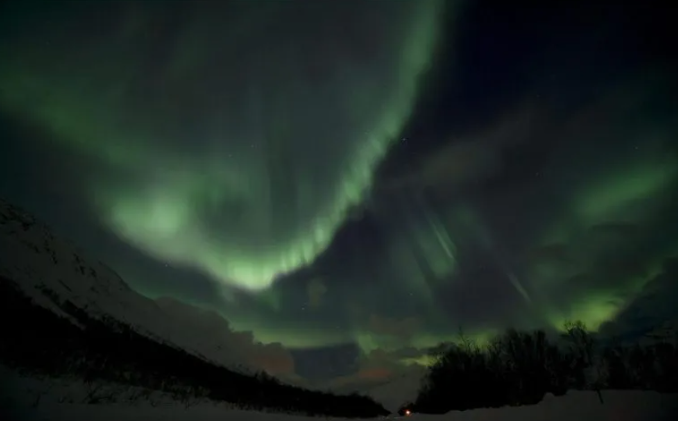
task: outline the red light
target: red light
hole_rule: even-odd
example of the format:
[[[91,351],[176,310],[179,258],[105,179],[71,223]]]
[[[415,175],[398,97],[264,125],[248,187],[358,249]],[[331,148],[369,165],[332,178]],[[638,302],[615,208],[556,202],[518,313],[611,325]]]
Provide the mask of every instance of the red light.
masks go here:
[[[407,416],[411,415],[411,411],[408,409],[405,410],[405,415]]]

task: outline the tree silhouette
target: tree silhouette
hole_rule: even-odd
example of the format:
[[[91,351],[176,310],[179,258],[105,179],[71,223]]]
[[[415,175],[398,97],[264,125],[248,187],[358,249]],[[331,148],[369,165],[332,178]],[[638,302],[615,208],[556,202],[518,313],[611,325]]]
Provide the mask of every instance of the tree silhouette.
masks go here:
[[[453,410],[463,410],[475,408],[535,404],[542,400],[545,394],[564,395],[568,389],[595,390],[603,404],[602,389],[649,389],[664,392],[678,392],[678,349],[676,336],[663,336],[660,340],[644,346],[637,344],[626,346],[614,343],[604,346],[593,337],[581,321],[573,321],[565,324],[559,341],[550,340],[543,330],[521,331],[510,329],[490,339],[487,345],[481,348],[461,333],[457,343],[440,345],[436,349],[436,363],[432,365],[414,403],[403,405],[414,412],[431,413],[443,413]]]

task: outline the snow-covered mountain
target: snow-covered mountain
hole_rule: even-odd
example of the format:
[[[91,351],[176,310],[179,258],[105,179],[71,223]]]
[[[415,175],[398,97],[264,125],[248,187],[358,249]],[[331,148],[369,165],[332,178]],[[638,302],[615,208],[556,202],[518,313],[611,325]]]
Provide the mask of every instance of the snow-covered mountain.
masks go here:
[[[161,305],[131,289],[114,270],[103,263],[89,258],[85,253],[66,241],[54,235],[49,228],[27,212],[0,199],[0,278],[12,281],[37,304],[46,308],[78,325],[77,321],[60,307],[59,303],[67,300],[97,319],[111,318],[130,325],[137,332],[225,366],[233,366],[244,361],[237,353],[229,351],[229,336],[235,333],[229,330],[228,322],[215,312],[206,313],[202,310],[185,304]]]
[[[97,393],[105,382],[116,383],[116,388],[102,398],[109,399],[121,390],[156,391],[183,402],[196,398],[229,403],[241,408],[325,415],[372,417],[389,414],[382,405],[364,396],[340,396],[282,384],[270,374],[292,375],[294,366],[292,356],[279,344],[262,344],[255,341],[251,332],[236,332],[217,312],[205,310],[171,299],[153,300],[139,294],[127,285],[115,271],[53,234],[49,228],[28,213],[4,201],[0,201],[0,309],[4,342],[0,340],[0,365],[22,378],[48,376],[50,381],[81,381],[88,391],[84,399],[92,404],[92,393]],[[20,379],[7,385],[12,391],[21,383]],[[256,371],[267,371],[269,375],[252,374]]]

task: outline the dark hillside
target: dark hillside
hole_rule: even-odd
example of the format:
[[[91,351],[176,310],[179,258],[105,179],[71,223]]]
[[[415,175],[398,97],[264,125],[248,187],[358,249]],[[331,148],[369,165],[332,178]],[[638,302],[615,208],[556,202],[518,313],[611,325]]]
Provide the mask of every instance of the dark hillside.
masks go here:
[[[194,397],[207,397],[214,400],[232,402],[243,408],[343,417],[375,417],[389,413],[380,405],[365,396],[339,396],[282,384],[274,378],[262,373],[255,376],[248,376],[211,363],[175,347],[156,341],[137,332],[127,325],[111,318],[95,319],[69,301],[60,302],[56,294],[51,294],[56,303],[83,328],[47,309],[35,304],[10,280],[2,278],[0,282],[0,329],[4,332],[0,347],[0,360],[3,364],[30,374],[58,377],[68,375],[81,377],[86,382],[111,381],[170,393],[180,401]]]

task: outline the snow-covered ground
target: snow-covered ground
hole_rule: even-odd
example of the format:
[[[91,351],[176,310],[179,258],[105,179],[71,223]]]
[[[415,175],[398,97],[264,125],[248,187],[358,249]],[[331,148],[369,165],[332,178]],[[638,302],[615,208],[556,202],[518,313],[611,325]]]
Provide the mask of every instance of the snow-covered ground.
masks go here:
[[[65,420],[74,421],[138,420],[142,421],[214,421],[226,419],[240,421],[309,421],[313,418],[296,415],[276,414],[238,410],[225,403],[218,403],[204,399],[180,402],[169,396],[124,386],[111,384],[92,387],[74,379],[50,380],[23,377],[12,371],[0,367],[0,375],[3,379],[0,390],[0,418],[4,420],[57,421]],[[444,415],[426,415],[416,414],[403,418],[409,421],[425,420],[438,421],[540,421],[653,421],[674,420],[678,414],[678,395],[639,391],[602,391],[604,403],[601,404],[595,392],[570,391],[565,397],[555,397],[548,395],[539,405],[465,411],[453,411]],[[93,397],[101,398],[101,404],[85,404]],[[114,394],[113,403],[107,399]],[[340,418],[322,418],[330,420]]]
[[[665,421],[673,420],[678,414],[678,395],[663,395],[653,392],[629,391],[605,391],[605,404],[600,403],[595,392],[572,392],[563,397],[549,396],[538,405],[495,409],[483,409],[459,412],[454,411],[444,415],[425,415],[415,414],[405,418],[412,421],[420,420],[479,421],[522,421],[529,420],[540,421]],[[188,421],[236,420],[241,421],[307,421],[313,418],[296,415],[273,414],[230,409],[222,405],[210,403],[202,403],[186,409],[179,405],[166,404],[154,407],[147,403],[135,406],[119,404],[89,405],[83,404],[60,404],[51,402],[42,404],[35,408],[11,408],[5,415],[6,419],[12,419],[38,421],[59,420],[86,421],[94,420],[103,421],[107,420]],[[339,418],[323,418],[329,420]]]

